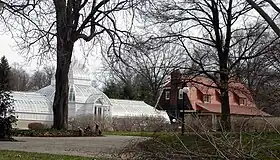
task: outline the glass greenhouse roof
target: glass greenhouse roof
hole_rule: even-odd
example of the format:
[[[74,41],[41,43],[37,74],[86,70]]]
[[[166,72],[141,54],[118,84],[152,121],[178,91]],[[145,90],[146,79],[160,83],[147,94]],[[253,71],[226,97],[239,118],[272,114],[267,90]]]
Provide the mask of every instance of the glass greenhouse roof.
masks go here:
[[[82,103],[90,103],[92,104],[98,102],[99,104],[101,103],[105,105],[111,105],[109,98],[101,91],[95,88],[91,85],[91,79],[88,73],[82,69],[82,66],[76,61],[74,61],[70,68],[69,75],[68,74],[69,80],[69,97],[71,102]],[[54,101],[55,89],[55,82],[53,77],[52,84],[37,91],[37,93],[39,93],[47,97],[50,101]]]
[[[97,100],[101,99],[102,102],[107,105],[111,105],[109,98],[101,91],[91,86],[82,85],[72,84],[71,86],[69,88],[73,87],[74,92],[76,99],[75,97],[75,102],[80,103],[93,103],[97,102]],[[45,96],[51,101],[53,101],[55,93],[55,86],[50,85],[50,86],[45,87],[37,91],[37,93],[39,93]],[[69,95],[70,97],[70,94]]]
[[[55,90],[54,86],[50,85],[48,86],[43,88],[37,91],[37,93],[38,93],[44,96],[50,100],[51,101],[53,101],[55,92],[53,91]]]
[[[33,92],[12,92],[12,94],[14,101],[14,105],[13,105],[15,112],[30,113],[43,113],[48,114],[52,113],[52,107],[51,103],[46,97],[41,95],[41,94]]]
[[[143,116],[147,116],[162,117],[168,121],[169,121],[169,118],[166,112],[163,112],[158,110],[142,101],[125,100],[115,99],[110,99],[110,100],[112,104],[112,116],[119,117],[126,117],[135,116],[139,117]]]
[[[103,93],[101,94],[94,94],[90,95],[88,99],[87,98],[86,103],[93,103],[101,105],[111,106],[112,105],[108,97]]]

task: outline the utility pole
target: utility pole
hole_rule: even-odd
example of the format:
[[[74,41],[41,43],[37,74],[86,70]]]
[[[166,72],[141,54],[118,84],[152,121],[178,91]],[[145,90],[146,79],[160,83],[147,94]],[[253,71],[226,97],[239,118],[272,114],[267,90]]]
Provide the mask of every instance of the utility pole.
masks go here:
[[[183,100],[182,105],[182,111],[183,109],[182,116],[182,123],[181,130],[181,134],[184,135],[184,132],[185,128],[184,130],[185,126],[185,109],[184,104],[185,96],[183,91],[183,95],[182,102]]]
[[[180,111],[182,115],[181,131],[181,134],[184,135],[185,125],[185,96],[189,96],[187,94],[189,89],[188,88],[187,86],[186,88],[184,83],[182,87],[179,91],[179,99],[183,100],[182,101],[182,107]]]

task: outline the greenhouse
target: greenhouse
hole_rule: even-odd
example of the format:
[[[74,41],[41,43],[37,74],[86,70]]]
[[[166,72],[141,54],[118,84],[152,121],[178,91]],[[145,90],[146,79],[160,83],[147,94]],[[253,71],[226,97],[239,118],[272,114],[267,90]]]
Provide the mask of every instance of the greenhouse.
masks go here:
[[[147,104],[143,101],[123,100],[117,99],[110,99],[110,100],[112,104],[111,111],[112,109],[111,115],[114,117],[122,117],[120,118],[127,117],[157,117],[159,116],[167,121],[169,121],[169,118],[165,111],[158,110],[151,106]]]
[[[81,65],[74,63],[71,67],[68,75],[69,79],[69,98],[68,113],[69,119],[79,116],[86,115],[92,115],[102,117],[141,117],[145,116],[154,117],[160,117],[169,121],[168,116],[166,112],[157,110],[153,107],[147,104],[142,101],[122,100],[118,99],[110,99],[101,91],[93,87],[91,79],[88,73],[82,69]],[[54,98],[55,90],[55,82],[54,77],[50,85],[35,92],[12,92],[13,97],[15,102],[14,105],[15,113],[18,118],[17,128],[26,129],[29,123],[36,122],[47,124],[51,125],[53,120],[52,103]]]

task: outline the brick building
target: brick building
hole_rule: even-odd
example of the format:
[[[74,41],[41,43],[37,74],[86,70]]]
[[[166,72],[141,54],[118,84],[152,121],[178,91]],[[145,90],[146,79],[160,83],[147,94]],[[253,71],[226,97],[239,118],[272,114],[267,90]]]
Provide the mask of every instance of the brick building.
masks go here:
[[[194,112],[205,113],[209,113],[215,115],[221,115],[221,108],[220,91],[214,82],[208,78],[201,76],[194,77],[190,77],[182,76],[179,70],[172,72],[171,76],[164,85],[163,89],[164,88],[160,98],[159,104],[159,108],[167,111],[171,117],[177,118],[181,117],[180,110],[188,110]],[[231,115],[259,116],[271,116],[257,108],[250,92],[243,84],[235,80],[231,80],[229,84],[229,95],[230,111]],[[184,87],[188,87],[188,93],[179,93],[179,89]]]

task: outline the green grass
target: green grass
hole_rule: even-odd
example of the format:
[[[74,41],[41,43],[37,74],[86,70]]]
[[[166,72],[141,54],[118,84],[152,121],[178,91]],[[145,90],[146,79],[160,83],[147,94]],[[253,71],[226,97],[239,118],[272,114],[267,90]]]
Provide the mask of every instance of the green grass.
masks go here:
[[[39,153],[24,152],[18,151],[11,151],[1,150],[0,153],[0,160],[92,160],[95,158],[85,157],[74,156],[60,155],[51,154]],[[99,160],[101,159],[97,159],[95,160]]]

